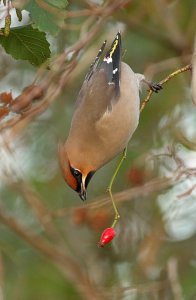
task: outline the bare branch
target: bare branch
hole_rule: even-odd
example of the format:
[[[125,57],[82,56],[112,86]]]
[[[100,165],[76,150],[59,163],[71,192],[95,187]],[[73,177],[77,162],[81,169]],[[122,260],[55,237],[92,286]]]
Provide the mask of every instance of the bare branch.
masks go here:
[[[186,191],[177,196],[179,199],[183,198],[192,194],[192,193],[196,187],[196,184],[193,185],[193,186]]]
[[[178,263],[176,258],[173,257],[169,259],[168,262],[167,266],[168,276],[170,283],[173,294],[174,300],[183,300],[184,298],[182,294],[182,289],[179,282],[178,273]]]
[[[162,80],[159,83],[161,86],[166,83],[173,78],[178,75],[189,70],[189,72],[192,68],[192,66],[193,65],[190,64],[186,65],[186,66],[176,70],[167,76]],[[148,93],[148,94],[144,100],[143,100],[140,108],[140,112],[142,112],[144,109],[146,105],[149,101],[153,93],[153,92],[151,89]]]
[[[86,33],[82,32],[79,40],[69,48],[68,48],[66,52],[60,55],[55,59],[51,65],[51,71],[47,72],[41,68],[38,72],[39,81],[39,85],[45,94],[44,98],[38,103],[19,116],[19,115],[14,116],[13,118],[3,123],[0,127],[0,132],[8,128],[14,128],[17,132],[16,127],[17,123],[20,130],[30,122],[37,116],[44,112],[48,108],[51,103],[55,101],[67,83],[69,79],[71,73],[76,67],[78,62],[76,58],[80,50],[88,44],[95,36],[108,18],[117,10],[121,8],[128,3],[133,2],[130,0],[123,0],[119,1],[115,0],[116,1],[108,1],[101,7],[102,11],[97,21],[95,17],[92,23],[92,17],[88,17],[91,19],[91,27]],[[71,53],[74,57],[70,63],[68,58]]]
[[[143,185],[125,190],[122,191],[114,194],[113,195],[115,199],[115,202],[119,202],[130,201],[136,198],[149,195],[149,194],[158,192],[168,188],[173,185],[173,183],[172,178],[156,178],[148,182]],[[87,204],[84,209],[94,209],[99,208],[106,205],[111,204],[111,200],[109,196],[104,196],[106,197],[99,198],[94,200],[93,203]],[[61,209],[56,211],[50,212],[51,217],[64,217],[70,210],[66,208],[65,209]],[[84,207],[85,206],[81,205],[76,208],[77,210],[79,207],[84,208]]]
[[[20,237],[41,253],[46,257],[65,275],[68,280],[72,281],[85,298],[86,300],[90,300],[92,299],[96,300],[107,299],[102,293],[98,292],[96,287],[91,283],[85,273],[81,269],[71,256],[66,254],[66,248],[60,248],[55,245],[55,246],[41,238],[41,237],[34,234],[20,225],[13,217],[7,215],[1,206],[0,211],[0,222],[8,227]]]

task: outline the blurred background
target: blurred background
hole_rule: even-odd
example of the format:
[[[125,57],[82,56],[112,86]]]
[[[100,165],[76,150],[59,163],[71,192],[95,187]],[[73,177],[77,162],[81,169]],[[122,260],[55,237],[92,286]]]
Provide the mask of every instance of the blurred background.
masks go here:
[[[85,37],[87,42],[80,47],[75,67],[66,78],[66,82],[62,81],[62,71],[57,74],[52,83],[53,90],[58,89],[61,79],[61,91],[48,101],[44,109],[30,117],[19,119],[15,113],[11,113],[1,120],[0,127],[0,280],[0,299],[16,300],[111,299],[133,300],[160,299],[167,300],[196,299],[196,151],[196,109],[193,103],[190,71],[181,74],[168,81],[159,94],[153,94],[149,103],[141,114],[139,126],[129,144],[127,157],[116,179],[113,189],[115,198],[121,217],[116,227],[117,234],[112,243],[100,249],[97,245],[102,231],[111,225],[113,218],[113,211],[106,190],[119,159],[117,158],[95,174],[88,188],[88,200],[83,204],[77,195],[64,183],[58,163],[58,143],[67,137],[75,101],[85,76],[102,43],[106,38],[108,47],[119,29],[122,33],[123,59],[137,73],[142,73],[150,80],[158,82],[177,69],[191,63],[194,43],[196,12],[195,0],[106,1],[69,1],[66,9],[69,13],[61,30],[56,36],[48,35],[54,68],[46,71],[42,68],[33,67],[27,62],[14,59],[0,47],[0,92],[12,92],[13,97],[20,95],[23,89],[34,81],[38,84],[56,68],[60,68],[58,60],[68,47],[73,47]],[[141,101],[147,96],[146,86],[141,91]],[[42,99],[37,105],[41,107]],[[16,123],[9,123],[14,119]]]

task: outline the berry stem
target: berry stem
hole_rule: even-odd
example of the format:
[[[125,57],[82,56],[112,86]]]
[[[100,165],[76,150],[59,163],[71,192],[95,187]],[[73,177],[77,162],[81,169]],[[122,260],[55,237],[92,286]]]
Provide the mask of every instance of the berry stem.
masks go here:
[[[127,147],[126,147],[123,152],[123,155],[120,160],[118,164],[112,177],[108,187],[107,190],[109,193],[111,199],[115,214],[114,220],[111,227],[114,228],[116,224],[120,217],[120,215],[117,209],[114,199],[112,191],[113,184],[116,177],[122,164],[126,157],[127,151]]]

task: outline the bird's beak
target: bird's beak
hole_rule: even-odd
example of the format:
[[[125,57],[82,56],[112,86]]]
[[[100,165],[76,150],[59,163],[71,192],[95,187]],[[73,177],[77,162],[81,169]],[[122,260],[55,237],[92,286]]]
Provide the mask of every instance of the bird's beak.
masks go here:
[[[79,193],[80,198],[84,201],[86,200],[86,190],[81,190]]]
[[[84,183],[82,181],[81,185],[81,189],[79,193],[80,198],[84,201],[86,200],[87,195]]]
[[[86,200],[86,191],[84,190],[80,192],[79,193],[80,198],[84,201]]]

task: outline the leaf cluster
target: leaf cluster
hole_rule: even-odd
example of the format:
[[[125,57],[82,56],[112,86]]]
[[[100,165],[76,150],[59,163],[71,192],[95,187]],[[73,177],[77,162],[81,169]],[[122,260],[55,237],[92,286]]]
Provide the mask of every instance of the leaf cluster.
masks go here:
[[[14,59],[18,59],[25,60],[29,61],[32,65],[39,66],[49,58],[51,53],[50,49],[50,45],[48,41],[47,34],[55,35],[59,32],[60,28],[64,21],[65,14],[61,12],[63,12],[68,4],[67,0],[57,0],[53,1],[49,0],[43,0],[37,1],[31,0],[23,5],[22,9],[14,6],[10,1],[5,1],[2,5],[6,6],[7,10],[7,15],[4,16],[4,22],[5,24],[3,28],[1,28],[0,35],[0,43],[6,52],[11,55]],[[23,22],[23,16],[24,10],[29,12],[30,21],[29,25]],[[19,23],[20,21],[21,25],[16,27],[12,20],[12,16],[16,13]]]

